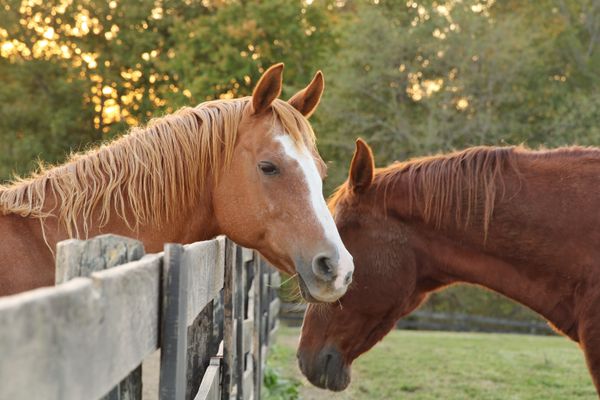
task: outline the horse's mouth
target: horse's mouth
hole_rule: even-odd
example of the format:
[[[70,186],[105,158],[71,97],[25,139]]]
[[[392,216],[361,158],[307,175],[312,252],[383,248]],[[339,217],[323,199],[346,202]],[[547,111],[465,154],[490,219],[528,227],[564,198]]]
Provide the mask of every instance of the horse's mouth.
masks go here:
[[[298,274],[298,280],[301,294],[304,300],[309,303],[323,303],[323,302],[315,298],[311,295],[309,290],[304,280],[300,274]]]

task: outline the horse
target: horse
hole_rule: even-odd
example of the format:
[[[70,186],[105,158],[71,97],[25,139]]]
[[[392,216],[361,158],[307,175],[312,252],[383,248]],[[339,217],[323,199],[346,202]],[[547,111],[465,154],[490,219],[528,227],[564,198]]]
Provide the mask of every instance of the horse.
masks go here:
[[[372,151],[365,142],[358,139],[347,180],[330,199],[329,204],[342,239],[353,256],[356,267],[353,283],[338,304],[323,305],[309,304],[305,314],[297,356],[301,371],[316,386],[336,391],[344,390],[349,383],[352,362],[382,339],[396,324],[399,319],[417,308],[430,293],[457,283],[474,284],[493,290],[526,306],[543,316],[556,330],[579,344],[584,353],[596,389],[600,392],[600,238],[600,149],[575,147],[533,151],[522,147],[476,147],[453,153],[411,160],[375,170]]]
[[[341,240],[322,193],[322,181],[327,169],[316,148],[315,135],[307,119],[317,109],[324,87],[323,75],[319,70],[309,85],[287,101],[280,100],[283,64],[276,64],[263,73],[250,97],[205,102],[153,120],[147,126],[134,128],[125,136],[81,154],[75,154],[63,165],[44,167],[27,179],[16,179],[0,189],[0,296],[54,284],[54,250],[56,242],[69,238],[84,238],[104,233],[113,233],[139,239],[149,252],[159,252],[165,242],[191,243],[224,234],[240,245],[256,249],[274,266],[290,275],[298,274],[305,288],[307,301],[324,302],[334,301],[344,294],[352,278],[353,260]]]

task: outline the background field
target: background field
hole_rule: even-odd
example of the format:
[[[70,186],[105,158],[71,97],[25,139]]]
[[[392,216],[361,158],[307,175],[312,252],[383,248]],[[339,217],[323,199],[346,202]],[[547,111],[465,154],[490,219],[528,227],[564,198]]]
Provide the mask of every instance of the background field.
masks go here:
[[[334,393],[313,388],[297,369],[295,355],[300,328],[283,327],[278,334],[277,343],[271,351],[268,363],[282,377],[298,384],[299,398],[304,400],[321,399],[336,400],[375,399],[443,399],[447,400],[470,399],[486,400],[499,399],[561,399],[597,399],[596,395],[585,365],[583,355],[575,344],[562,337],[548,337],[525,335],[435,332],[394,330],[372,350],[358,359],[353,366],[351,386],[343,393]],[[285,396],[273,398],[294,398],[293,394]]]

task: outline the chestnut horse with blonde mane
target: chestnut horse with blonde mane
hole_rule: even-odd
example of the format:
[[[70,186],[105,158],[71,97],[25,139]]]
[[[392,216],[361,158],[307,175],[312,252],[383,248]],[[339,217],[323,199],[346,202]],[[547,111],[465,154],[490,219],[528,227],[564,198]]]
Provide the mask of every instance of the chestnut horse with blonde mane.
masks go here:
[[[224,234],[241,245],[256,249],[278,268],[292,275],[298,273],[309,301],[334,301],[344,294],[351,279],[353,264],[352,258],[342,243],[321,191],[326,168],[316,149],[314,133],[307,119],[317,107],[324,88],[323,76],[319,71],[311,83],[287,102],[278,99],[281,91],[283,64],[278,64],[267,70],[257,84],[251,97],[207,102],[152,121],[144,128],[136,128],[121,138],[83,154],[74,155],[63,165],[43,169],[29,179],[19,179],[0,190],[0,295],[6,295],[54,283],[53,249],[58,241],[68,238],[85,238],[103,233],[113,233],[136,238],[142,241],[147,251],[158,252],[166,242],[191,243]]]
[[[417,308],[430,293],[455,283],[464,282],[489,288],[527,306],[547,319],[556,330],[578,343],[584,352],[596,389],[600,387],[600,149],[575,147],[544,151],[532,151],[519,147],[475,147],[456,153],[414,160],[375,170],[372,152],[364,141],[358,140],[348,180],[331,198],[330,206],[343,241],[354,257],[356,268],[354,282],[339,304],[307,306],[298,353],[300,369],[314,385],[333,390],[342,390],[350,383],[350,364],[361,354],[367,351],[393,329],[399,319]]]

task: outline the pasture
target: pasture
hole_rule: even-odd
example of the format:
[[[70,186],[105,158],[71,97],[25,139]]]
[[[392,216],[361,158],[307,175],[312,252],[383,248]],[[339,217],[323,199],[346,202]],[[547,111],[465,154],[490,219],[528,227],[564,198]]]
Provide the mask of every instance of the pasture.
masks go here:
[[[296,364],[295,356],[300,328],[281,327],[267,364],[278,371],[281,376],[299,384],[300,399],[307,400],[411,399],[428,400],[439,399],[452,400],[475,399],[479,400],[514,399],[522,400],[555,399],[597,399],[582,353],[576,345],[563,337],[504,334],[494,334],[412,331],[397,330],[390,333],[373,349],[356,360],[352,368],[352,382],[346,391],[338,393],[329,392],[315,388],[302,376]]]

